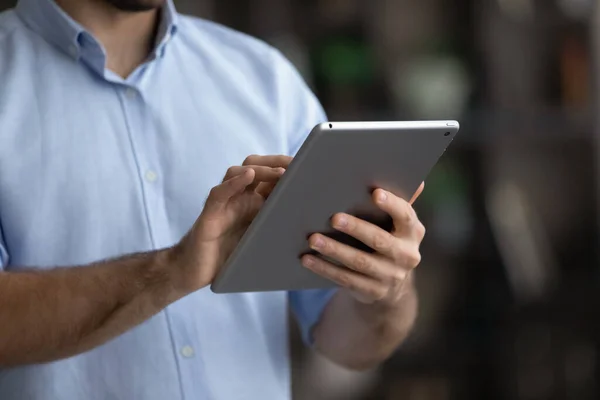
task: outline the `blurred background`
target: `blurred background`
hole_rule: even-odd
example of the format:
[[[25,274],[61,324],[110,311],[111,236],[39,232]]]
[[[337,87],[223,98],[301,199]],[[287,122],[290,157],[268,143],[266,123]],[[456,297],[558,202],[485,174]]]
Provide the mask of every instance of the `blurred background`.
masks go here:
[[[293,388],[296,400],[333,400],[400,399],[404,400],[487,399],[600,399],[600,263],[598,259],[600,121],[596,100],[600,91],[600,14],[594,0],[175,0],[179,11],[216,21],[269,42],[293,61],[320,99],[331,120],[458,119],[463,130],[428,179],[425,192],[415,206],[429,231],[422,248],[423,260],[416,276],[420,299],[420,315],[412,336],[387,363],[375,370],[362,373],[347,372],[304,350],[295,332],[292,338],[294,362]],[[14,1],[0,0],[0,9],[12,6]]]

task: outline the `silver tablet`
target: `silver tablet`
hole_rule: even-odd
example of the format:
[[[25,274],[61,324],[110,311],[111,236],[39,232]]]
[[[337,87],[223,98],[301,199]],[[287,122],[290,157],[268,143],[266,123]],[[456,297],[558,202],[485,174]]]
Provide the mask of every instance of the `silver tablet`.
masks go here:
[[[405,199],[410,199],[452,141],[459,129],[457,121],[421,121],[417,122],[333,122],[317,125],[312,131],[276,187],[211,286],[213,293],[224,293],[313,289],[331,287],[335,285],[303,267],[299,258],[310,251],[307,239],[312,233],[321,232],[345,243],[370,251],[367,247],[346,235],[332,230],[330,220],[335,213],[345,212],[373,222],[387,229],[391,229],[391,219],[373,204],[371,194],[375,188],[383,188]]]

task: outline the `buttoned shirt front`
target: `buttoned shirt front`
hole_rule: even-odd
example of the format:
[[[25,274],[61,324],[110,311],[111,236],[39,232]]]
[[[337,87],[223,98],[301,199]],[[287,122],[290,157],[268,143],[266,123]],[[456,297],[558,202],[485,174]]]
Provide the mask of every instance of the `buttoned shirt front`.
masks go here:
[[[15,9],[0,14],[0,269],[11,272],[31,267],[43,268],[84,265],[111,257],[159,249],[175,244],[191,226],[199,214],[210,188],[218,184],[229,166],[238,165],[250,154],[294,154],[314,125],[326,119],[318,102],[294,68],[279,52],[258,40],[208,21],[178,15],[170,1],[163,9],[157,44],[147,60],[125,80],[106,69],[106,54],[101,44],[50,0],[21,0]],[[325,290],[218,295],[205,288],[178,301],[138,327],[85,354],[46,364],[0,369],[0,400],[59,400],[286,399],[290,397],[290,365],[288,344],[287,313],[290,307],[308,343],[310,330],[335,291]]]

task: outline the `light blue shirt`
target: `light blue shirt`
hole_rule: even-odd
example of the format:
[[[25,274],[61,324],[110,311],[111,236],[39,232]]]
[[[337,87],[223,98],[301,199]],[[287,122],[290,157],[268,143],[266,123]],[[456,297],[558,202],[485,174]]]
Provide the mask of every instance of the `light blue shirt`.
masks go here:
[[[78,265],[130,253],[159,249],[175,244],[197,219],[210,188],[219,183],[229,165],[239,165],[248,154],[294,154],[314,125],[326,120],[320,105],[291,64],[278,52],[262,42],[213,23],[177,14],[170,2],[164,9],[158,43],[150,58],[125,80],[105,69],[105,53],[94,37],[48,0],[21,0],[16,8],[0,15],[0,267],[9,272],[32,266],[44,268]],[[253,294],[216,295],[205,288],[177,302],[133,330],[88,353],[52,363],[0,370],[0,399],[5,400],[224,400],[243,399],[269,400],[290,398],[290,368],[287,319],[289,305],[301,327],[305,340],[310,343],[309,333],[334,291],[280,292]]]

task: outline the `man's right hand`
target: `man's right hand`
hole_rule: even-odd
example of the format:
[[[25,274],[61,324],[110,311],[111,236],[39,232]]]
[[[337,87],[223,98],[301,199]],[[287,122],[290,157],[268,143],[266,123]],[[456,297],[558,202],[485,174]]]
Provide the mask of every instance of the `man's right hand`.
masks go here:
[[[289,162],[288,157],[274,156],[257,156],[246,160],[245,165],[253,161],[257,164],[230,167],[222,183],[211,190],[201,214],[187,235],[171,250],[170,257],[175,266],[175,284],[177,289],[187,293],[200,289],[212,283],[219,270],[234,249],[263,204],[271,189],[283,174]]]
[[[58,268],[28,269],[23,267],[19,273],[0,272],[0,367],[12,366],[52,361],[84,352],[108,341],[151,317],[170,304],[188,294],[210,284],[237,244],[292,158],[281,156],[250,156],[243,165],[230,168],[221,184],[212,189],[201,214],[188,234],[175,246],[169,249],[127,255],[86,265]]]

